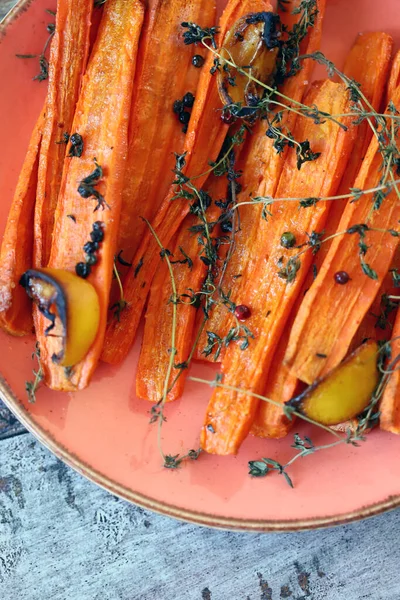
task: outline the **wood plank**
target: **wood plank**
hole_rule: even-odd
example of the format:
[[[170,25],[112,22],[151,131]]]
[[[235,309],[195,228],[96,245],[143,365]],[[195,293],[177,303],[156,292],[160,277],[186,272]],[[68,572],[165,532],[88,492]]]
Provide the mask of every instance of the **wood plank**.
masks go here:
[[[396,533],[400,528],[400,510],[370,520],[334,529],[296,534],[248,534],[217,531],[177,522],[142,510],[116,498],[77,475],[27,434],[1,442],[0,466],[0,597],[5,600],[65,600],[69,598],[84,600],[276,600],[283,598],[294,600],[398,600],[400,596],[398,570],[400,551]]]

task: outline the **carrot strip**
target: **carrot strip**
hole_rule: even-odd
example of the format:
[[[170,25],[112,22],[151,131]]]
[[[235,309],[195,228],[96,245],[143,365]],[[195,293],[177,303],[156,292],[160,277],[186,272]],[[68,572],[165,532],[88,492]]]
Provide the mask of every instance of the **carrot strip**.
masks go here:
[[[173,179],[174,152],[181,153],[185,139],[183,127],[173,109],[174,100],[181,100],[188,91],[195,96],[201,69],[192,66],[192,57],[199,52],[205,54],[197,46],[184,44],[181,22],[197,22],[203,27],[214,25],[215,7],[213,0],[198,0],[186,3],[181,0],[154,0],[146,14],[141,39],[129,127],[129,147],[123,194],[121,219],[117,248],[123,252],[123,257],[128,261],[132,261],[147,227],[141,216],[151,221],[167,193]]]
[[[98,252],[98,263],[91,268],[89,280],[95,287],[99,297],[100,307],[100,323],[96,339],[85,359],[73,367],[72,373],[65,373],[63,368],[54,364],[51,358],[56,348],[57,338],[44,336],[44,329],[48,323],[42,315],[37,315],[37,334],[40,344],[42,366],[44,370],[46,383],[54,389],[66,390],[81,389],[87,385],[97,364],[103,343],[120,213],[124,170],[126,160],[128,123],[137,50],[144,13],[143,4],[138,0],[107,0],[97,39],[86,72],[73,123],[73,130],[79,132],[85,142],[83,156],[66,160],[56,213],[54,235],[49,266],[74,271],[77,264],[84,260],[83,246],[88,240],[94,221],[103,221],[104,237]],[[96,206],[95,199],[82,197],[77,190],[80,182],[95,170],[94,157],[103,170],[103,175],[96,186],[96,192],[103,196],[108,206],[97,212],[92,211]]]
[[[400,434],[400,372],[398,363],[393,365],[393,370],[384,392],[380,405],[380,428],[393,433]],[[393,332],[391,346],[391,359],[389,362],[395,363],[395,361],[400,355],[400,313],[398,310]]]
[[[73,134],[71,127],[89,51],[89,37],[93,4],[93,0],[67,0],[58,3],[56,17],[56,27],[51,46],[48,90],[46,102],[46,118],[40,152],[34,226],[34,266],[39,267],[46,266],[50,256],[55,211],[61,183],[62,173],[67,146],[63,143],[63,133]]]
[[[197,95],[192,112],[184,147],[186,165],[183,173],[188,177],[199,176],[196,180],[197,187],[201,188],[208,175],[203,173],[209,170],[209,161],[216,160],[228,129],[223,123],[220,117],[221,102],[216,84],[216,80],[210,72],[214,62],[214,55],[209,53],[200,77]],[[106,362],[117,363],[125,357],[135,337],[150,286],[160,258],[158,245],[151,232],[147,231],[136,254],[133,264],[127,274],[124,286],[124,292],[128,305],[121,315],[120,322],[113,318],[108,327],[102,357]],[[166,247],[189,211],[190,205],[188,201],[172,200],[177,190],[173,185],[164,200],[153,222],[152,226],[163,246]],[[226,33],[241,16],[249,13],[272,10],[268,0],[230,0],[220,20],[217,38],[217,46],[223,40]]]
[[[397,91],[396,90],[400,85],[400,51],[398,51],[395,56],[392,66],[387,90],[387,97],[386,106]]]
[[[343,71],[346,75],[361,84],[362,92],[378,113],[384,97],[385,87],[389,76],[393,41],[392,37],[385,33],[379,32],[361,33],[357,38],[346,59]],[[339,195],[349,194],[350,188],[354,187],[356,178],[366,153],[373,134],[368,122],[364,121],[357,128],[357,137],[355,145],[337,193]],[[337,231],[341,217],[348,201],[347,199],[333,201],[325,231],[326,237]],[[327,242],[321,248],[316,260],[317,268],[322,263],[331,245]],[[392,81],[394,71],[392,67]],[[378,70],[375,65],[379,65]]]
[[[377,279],[366,276],[361,268],[359,257],[359,235],[340,235],[334,239],[317,277],[303,301],[293,326],[285,359],[292,373],[305,382],[310,383],[337,365],[345,355],[353,337],[363,318],[369,309],[390,266],[397,246],[397,239],[384,231],[370,231],[367,235],[367,243],[369,247],[365,260],[376,273]],[[397,225],[400,214],[400,204],[395,188],[383,200],[381,207],[377,210],[372,210],[371,195],[362,195],[357,202],[348,203],[338,227],[339,231],[347,231],[351,226],[367,223],[369,227],[385,230]],[[374,188],[382,175],[382,156],[379,150],[378,139],[373,137],[355,184],[356,188],[364,190]],[[351,280],[345,285],[338,285],[335,280],[335,272],[345,270]],[[393,97],[394,104],[400,108],[400,87]]]
[[[375,110],[379,111],[389,71],[393,39],[385,33],[375,32],[359,35],[347,56],[343,70],[345,75],[359,82],[364,94],[371,103]],[[283,362],[289,337],[290,330],[303,298],[312,284],[314,277],[313,272],[309,271],[280,342],[270,372],[264,394],[274,400],[284,403],[296,394],[300,383]],[[295,422],[287,419],[282,409],[269,403],[260,403],[251,433],[261,437],[285,437]],[[356,141],[337,193],[340,195],[349,193],[349,189],[354,186],[357,174],[372,137],[372,132],[367,123],[363,122],[358,126]],[[329,212],[329,217],[324,229],[326,238],[337,230],[347,199],[334,201]],[[374,325],[376,318],[369,316],[366,323],[359,328],[353,348],[357,348],[365,337],[375,337]],[[329,249],[329,242],[322,245],[313,262],[318,271]],[[379,304],[375,309],[381,311]],[[378,63],[380,68],[375,68]]]
[[[139,397],[155,402],[161,400],[168,366],[171,343],[171,334],[173,306],[171,300],[173,292],[168,268],[164,260],[158,268],[151,287],[146,313],[144,334],[136,379],[136,392]],[[176,239],[171,247],[173,251],[171,259],[177,293],[181,300],[177,307],[177,317],[175,347],[176,351],[174,364],[183,365],[187,361],[193,345],[193,339],[196,317],[196,305],[190,297],[200,289],[206,275],[207,268],[200,258],[200,249],[198,241],[198,234],[192,232],[190,228],[199,224],[199,218],[189,214],[183,222]],[[173,370],[169,384],[170,388],[179,373],[179,377],[168,394],[167,401],[175,400],[182,395],[188,369],[181,367]],[[206,190],[211,197],[217,199],[225,195],[228,181],[223,177],[212,177]],[[217,220],[221,210],[214,204],[207,209],[207,219],[210,223]],[[179,260],[187,261],[180,265]],[[155,342],[155,331],[157,338]]]
[[[38,170],[39,153],[44,122],[44,112],[43,110],[36,124],[31,137],[9,213],[0,251],[0,326],[9,333],[15,335],[24,335],[31,332],[33,326],[31,304],[27,295],[19,283],[22,274],[32,265],[33,243],[33,223]]]
[[[246,324],[254,336],[247,350],[243,351],[239,345],[231,344],[228,348],[222,364],[223,380],[224,384],[258,393],[264,390],[271,361],[286,322],[307,273],[311,260],[311,253],[305,253],[295,267],[296,274],[286,277],[282,269],[289,257],[296,253],[296,249],[285,250],[280,244],[282,234],[287,231],[293,232],[299,245],[307,240],[306,232],[319,231],[323,228],[329,209],[328,203],[321,203],[303,210],[295,202],[278,202],[271,207],[272,216],[269,220],[269,239],[265,240],[268,251],[259,252],[259,260],[243,290],[243,304],[249,307],[252,313]],[[319,158],[298,168],[295,148],[289,150],[276,194],[278,198],[295,197],[310,197],[330,195],[336,191],[354,142],[353,127],[346,131],[330,120],[318,126],[308,119],[298,119],[293,133],[296,140],[309,140],[313,152],[320,152]],[[258,404],[254,397],[224,388],[216,388],[208,405],[205,423],[201,433],[201,447],[208,452],[222,455],[236,453],[241,443],[250,430]],[[327,81],[312,86],[305,99],[305,103],[318,106],[321,110],[334,114],[341,114],[349,112],[349,100],[345,86]],[[350,126],[350,117],[341,118],[343,125]],[[259,242],[256,249],[261,250],[263,246]],[[277,275],[280,270],[282,277]]]
[[[240,181],[244,186],[237,198],[237,202],[248,202],[250,196],[274,196],[287,154],[287,149],[278,155],[273,145],[273,141],[264,134],[267,128],[265,120],[256,125],[252,136],[247,139],[243,160],[244,175]],[[237,210],[240,229],[235,234],[235,250],[225,272],[222,286],[225,292],[231,291],[231,298],[234,303],[241,303],[241,290],[253,269],[259,253],[256,245],[260,240],[263,245],[268,238],[268,225],[262,217],[262,207],[255,205],[244,205]],[[301,102],[315,65],[310,59],[303,62],[303,68],[293,77],[286,80],[282,87],[281,92],[294,101]],[[206,329],[215,333],[223,338],[233,325],[233,320],[221,303],[213,307]],[[325,11],[325,0],[319,0],[316,20],[301,48],[302,53],[312,53],[319,49],[322,31],[322,24]],[[290,30],[300,17],[291,13],[300,3],[295,0],[286,6],[287,10],[280,15],[283,23]],[[195,356],[197,359],[214,361],[212,354],[206,357],[203,352],[207,342],[205,330],[200,338]],[[282,127],[290,132],[294,128],[297,117],[296,112],[288,111],[283,115]],[[224,349],[219,356],[223,358]],[[266,254],[270,251],[265,249]]]

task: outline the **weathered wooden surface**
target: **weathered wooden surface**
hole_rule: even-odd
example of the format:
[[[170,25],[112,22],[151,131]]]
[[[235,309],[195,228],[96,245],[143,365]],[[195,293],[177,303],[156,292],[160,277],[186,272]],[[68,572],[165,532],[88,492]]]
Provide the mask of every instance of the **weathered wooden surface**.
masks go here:
[[[297,534],[239,534],[210,530],[176,522],[130,505],[99,489],[64,465],[32,438],[6,409],[0,404],[0,600],[281,600],[400,600],[399,563],[400,510],[370,520],[335,529]],[[0,0],[0,19],[13,4],[15,0]]]
[[[292,600],[400,600],[399,559],[400,512],[396,511],[370,520],[335,529],[297,534],[248,534],[223,532],[180,523],[142,510],[116,498],[77,475],[52,455],[28,434],[0,441],[0,599],[7,600],[278,600],[285,598]]]
[[[16,1],[14,0],[0,0],[0,21],[6,13],[15,5]]]

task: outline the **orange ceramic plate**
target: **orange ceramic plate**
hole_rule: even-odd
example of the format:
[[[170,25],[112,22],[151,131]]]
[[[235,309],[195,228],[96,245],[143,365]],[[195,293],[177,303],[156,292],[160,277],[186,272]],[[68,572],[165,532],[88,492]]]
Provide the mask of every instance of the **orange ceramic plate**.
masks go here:
[[[198,461],[185,463],[179,470],[171,471],[163,469],[157,447],[156,425],[149,425],[149,404],[135,397],[135,367],[139,349],[139,340],[125,362],[120,367],[100,366],[89,389],[75,394],[64,394],[40,389],[36,404],[27,403],[24,385],[32,376],[34,338],[15,339],[0,333],[1,359],[0,394],[10,408],[37,438],[75,469],[113,493],[147,508],[185,520],[212,526],[259,531],[295,530],[337,524],[375,514],[400,505],[400,439],[390,434],[374,431],[360,448],[343,446],[296,461],[291,471],[295,486],[293,491],[277,473],[261,479],[251,479],[247,474],[248,460],[266,456],[285,462],[292,454],[290,438],[278,442],[249,438],[244,444],[238,457],[220,458],[203,454]],[[15,59],[15,53],[40,52],[46,37],[45,24],[52,19],[43,10],[56,7],[54,0],[23,0],[0,27],[0,78],[2,90],[0,96],[0,235],[3,230],[7,213],[32,128],[43,102],[46,84],[31,81],[37,70],[37,61]],[[398,0],[328,0],[323,50],[340,65],[357,32],[378,29],[386,30],[400,42],[400,18]],[[210,389],[189,382],[183,400],[167,407],[168,420],[163,427],[163,445],[165,453],[178,454],[198,446],[198,436]],[[211,379],[215,375],[211,366],[195,365],[192,373]],[[315,443],[326,441],[326,435],[318,431],[311,431]]]

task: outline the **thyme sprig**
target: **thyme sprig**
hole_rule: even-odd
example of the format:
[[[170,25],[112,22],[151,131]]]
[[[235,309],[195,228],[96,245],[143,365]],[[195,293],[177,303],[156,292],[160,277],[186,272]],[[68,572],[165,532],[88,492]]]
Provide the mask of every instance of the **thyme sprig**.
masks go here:
[[[46,28],[50,35],[49,36],[46,41],[42,51],[39,55],[37,54],[16,54],[15,57],[22,59],[28,59],[39,58],[39,73],[33,77],[33,80],[42,81],[47,80],[49,75],[49,63],[46,57],[46,53],[49,45],[52,38],[55,33],[55,23],[49,23]],[[53,16],[55,16],[54,12],[47,9],[44,11]]]
[[[113,270],[114,276],[117,282],[119,289],[120,297],[118,301],[111,305],[109,310],[112,311],[113,318],[120,322],[121,315],[123,311],[127,308],[128,304],[124,296],[124,292],[122,283],[121,279],[116,263],[117,259],[120,263],[120,253],[114,257]]]
[[[42,382],[44,378],[44,373],[41,365],[40,358],[40,349],[38,341],[35,346],[35,350],[32,354],[32,360],[37,360],[38,366],[36,370],[34,369],[32,370],[34,377],[33,381],[25,381],[25,389],[27,393],[29,403],[34,403],[36,400],[36,393]]]
[[[163,467],[170,469],[178,469],[184,460],[195,460],[199,457],[201,450],[190,450],[187,454],[182,456],[178,454],[174,455],[164,453],[162,445],[162,440],[161,435],[163,422],[167,420],[164,414],[164,410],[170,388],[170,382],[177,352],[176,344],[177,322],[177,307],[179,300],[173,268],[169,257],[171,253],[164,246],[149,221],[144,219],[157,243],[160,248],[160,255],[162,259],[166,261],[167,267],[169,272],[172,290],[172,295],[170,301],[172,305],[171,344],[169,351],[169,358],[167,370],[164,383],[163,393],[161,398],[152,408],[150,412],[151,416],[150,423],[157,422],[158,426],[157,432],[158,448],[163,461]]]
[[[297,453],[284,465],[271,458],[265,458],[249,461],[249,475],[256,477],[263,477],[274,471],[283,476],[290,487],[294,487],[293,482],[287,470],[295,461],[316,452],[329,449],[344,444],[349,444],[356,447],[366,440],[365,433],[378,422],[379,416],[378,404],[392,373],[397,369],[400,361],[400,355],[395,357],[385,370],[384,363],[390,345],[394,340],[383,344],[379,351],[378,367],[382,375],[377,387],[374,392],[368,405],[358,418],[357,426],[353,429],[349,427],[344,435],[316,421],[297,411],[289,403],[284,405],[265,396],[233,386],[222,383],[220,374],[213,381],[195,377],[189,377],[193,381],[214,387],[218,387],[239,393],[248,395],[283,409],[285,415],[290,421],[295,416],[315,426],[328,432],[336,438],[335,442],[318,446],[314,444],[310,438],[306,436],[302,438],[297,432],[294,436],[294,443],[291,447],[295,449]]]

